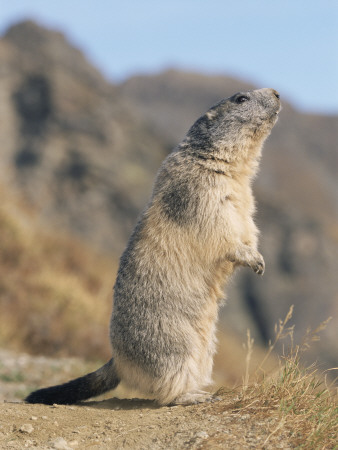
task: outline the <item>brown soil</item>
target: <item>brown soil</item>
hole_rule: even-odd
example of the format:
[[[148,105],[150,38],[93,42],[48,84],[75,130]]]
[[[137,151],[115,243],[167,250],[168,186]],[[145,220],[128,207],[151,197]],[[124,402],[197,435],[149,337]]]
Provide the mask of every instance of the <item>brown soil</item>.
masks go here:
[[[63,381],[93,368],[82,360],[66,358],[55,360],[48,358],[14,354],[0,349],[0,449],[20,449],[24,448],[53,449],[101,449],[120,448],[143,449],[177,449],[181,448],[204,449],[225,448],[234,449],[257,448],[273,449],[280,448],[292,448],[288,432],[283,425],[276,410],[267,411],[263,407],[239,409],[238,399],[234,391],[225,391],[219,394],[219,401],[199,405],[185,406],[158,407],[153,401],[132,399],[124,400],[113,398],[87,402],[74,406],[55,405],[51,406],[26,404],[21,401],[27,392],[36,387]]]

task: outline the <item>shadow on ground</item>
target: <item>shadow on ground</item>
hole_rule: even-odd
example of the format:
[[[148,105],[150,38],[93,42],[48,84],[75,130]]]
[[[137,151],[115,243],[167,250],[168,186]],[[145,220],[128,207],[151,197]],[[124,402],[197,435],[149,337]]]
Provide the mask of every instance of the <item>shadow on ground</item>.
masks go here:
[[[158,409],[162,407],[152,400],[138,399],[127,399],[111,398],[105,400],[99,401],[95,401],[81,402],[76,405],[78,406],[82,406],[94,408],[99,409],[124,410],[147,409]]]

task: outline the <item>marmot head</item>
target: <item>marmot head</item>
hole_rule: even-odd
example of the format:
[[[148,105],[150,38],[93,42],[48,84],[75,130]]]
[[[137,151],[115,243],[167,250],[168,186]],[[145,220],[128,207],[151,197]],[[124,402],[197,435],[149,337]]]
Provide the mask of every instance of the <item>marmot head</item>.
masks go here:
[[[273,89],[267,88],[237,93],[232,96],[221,101],[208,110],[203,116],[198,119],[190,129],[187,135],[187,141],[194,151],[205,153],[215,153],[231,162],[242,158],[249,154],[250,149],[259,148],[272,129],[277,120],[279,112],[281,108],[278,92]]]

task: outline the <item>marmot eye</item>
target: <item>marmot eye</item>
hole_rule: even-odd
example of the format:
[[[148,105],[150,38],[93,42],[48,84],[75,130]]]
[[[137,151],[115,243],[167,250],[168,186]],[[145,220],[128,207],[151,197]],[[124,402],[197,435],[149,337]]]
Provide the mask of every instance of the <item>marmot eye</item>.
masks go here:
[[[236,98],[236,103],[242,103],[249,100],[249,98],[248,97],[244,95],[241,95]]]

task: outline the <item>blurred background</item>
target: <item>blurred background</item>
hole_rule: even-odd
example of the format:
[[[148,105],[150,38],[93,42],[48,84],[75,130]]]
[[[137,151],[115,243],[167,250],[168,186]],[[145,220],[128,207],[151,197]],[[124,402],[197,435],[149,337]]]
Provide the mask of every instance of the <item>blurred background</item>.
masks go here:
[[[14,0],[1,5],[0,28],[0,349],[53,356],[80,356],[90,360],[109,358],[108,328],[112,290],[120,254],[136,221],[150,194],[155,174],[162,160],[183,137],[191,124],[214,103],[240,90],[272,86],[280,92],[283,106],[279,121],[265,146],[261,170],[254,185],[257,202],[257,222],[261,231],[260,249],[266,260],[266,273],[261,279],[246,269],[239,270],[229,289],[227,305],[221,310],[219,344],[214,373],[219,383],[235,384],[243,374],[246,353],[242,346],[249,327],[261,352],[274,336],[274,325],[294,305],[292,323],[296,342],[301,342],[309,327],[313,329],[330,316],[334,317],[304,356],[308,362],[317,361],[324,370],[338,365],[338,296],[337,275],[338,245],[338,4],[334,1],[292,1],[244,0],[236,2],[188,0],[161,2],[151,0],[116,2]]]

